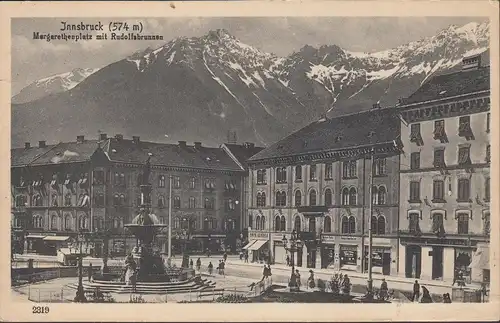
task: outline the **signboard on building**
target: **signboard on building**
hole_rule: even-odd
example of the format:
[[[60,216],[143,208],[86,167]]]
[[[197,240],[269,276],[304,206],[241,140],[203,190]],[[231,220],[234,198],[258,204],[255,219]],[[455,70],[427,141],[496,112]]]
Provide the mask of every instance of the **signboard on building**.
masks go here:
[[[266,240],[268,240],[270,235],[268,234],[270,233],[260,232],[249,232],[249,239]]]

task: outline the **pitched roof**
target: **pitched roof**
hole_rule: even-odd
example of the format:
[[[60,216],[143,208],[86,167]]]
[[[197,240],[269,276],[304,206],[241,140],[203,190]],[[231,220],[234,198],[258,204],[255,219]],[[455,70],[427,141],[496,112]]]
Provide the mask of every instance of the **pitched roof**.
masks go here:
[[[256,161],[260,160],[299,155],[310,153],[338,150],[381,143],[386,143],[396,139],[400,133],[400,121],[396,115],[396,109],[377,109],[354,114],[345,115],[329,119],[324,119],[314,122],[281,140],[260,152],[250,158],[250,161]]]
[[[254,155],[258,153],[264,149],[263,147],[256,147],[253,145],[249,146],[249,145],[228,144],[226,144],[228,143],[224,144],[227,148],[233,155],[243,167],[247,168],[249,166],[248,165],[247,161]]]
[[[404,105],[421,102],[442,99],[455,96],[488,90],[490,89],[490,67],[488,66],[476,69],[464,70],[448,74],[438,75],[433,77],[425,83],[414,93],[404,100]]]
[[[11,149],[11,167],[44,165],[64,163],[81,162],[89,161],[91,157],[98,145],[98,140],[86,140],[81,143],[74,142],[64,143],[60,143],[52,145],[48,145],[42,148],[38,147],[22,148],[17,148]]]
[[[203,147],[196,148],[193,146],[187,145],[183,147],[177,144],[156,143],[143,141],[135,142],[133,140],[110,138],[106,151],[111,161],[138,164],[142,164],[147,160],[149,152],[151,155],[150,165],[201,169],[211,170],[242,171],[241,167],[221,148]]]

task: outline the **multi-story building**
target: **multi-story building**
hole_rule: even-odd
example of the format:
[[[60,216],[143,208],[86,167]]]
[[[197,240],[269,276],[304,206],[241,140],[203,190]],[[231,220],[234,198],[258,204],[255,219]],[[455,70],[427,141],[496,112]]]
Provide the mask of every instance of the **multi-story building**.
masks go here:
[[[15,236],[21,246],[25,237],[27,242],[26,251],[55,253],[58,244],[48,242],[69,240],[77,231],[102,232],[94,238],[95,254],[123,255],[136,243],[123,227],[137,215],[140,204],[141,167],[149,157],[151,165],[152,211],[162,223],[167,224],[170,202],[172,214],[173,249],[176,254],[188,243],[189,250],[205,251],[209,249],[215,252],[222,250],[235,251],[240,239],[240,232],[245,171],[224,149],[205,147],[198,141],[192,146],[181,140],[178,144],[166,144],[141,141],[139,136],[129,140],[120,135],[110,138],[101,133],[100,140],[87,140],[82,136],[78,136],[77,142],[46,146],[44,141],[37,148],[28,146],[12,150],[13,225],[21,234]],[[160,251],[167,252],[167,233],[155,237]]]
[[[452,281],[457,272],[461,271],[474,281],[489,280],[488,247],[490,224],[490,83],[490,69],[482,66],[480,56],[464,58],[462,71],[433,77],[425,83],[411,96],[402,100],[401,111],[402,121],[401,136],[405,149],[405,154],[401,156],[400,237],[400,255],[399,272],[407,277],[427,279],[439,279]]]
[[[289,241],[292,230],[299,233],[302,244],[295,256],[296,265],[313,268],[332,268],[345,270],[362,271],[367,269],[369,220],[370,216],[373,235],[373,261],[374,271],[389,274],[397,270],[398,251],[399,171],[399,149],[400,121],[393,109],[383,109],[376,105],[370,111],[342,116],[331,119],[323,118],[290,135],[250,158],[249,191],[251,198],[249,205],[249,244],[244,247],[250,250],[254,261],[261,260],[284,264],[287,253],[283,245],[284,235]],[[372,194],[373,207],[370,215],[370,194]],[[373,179],[373,190],[368,190]],[[374,163],[370,164],[372,154]]]

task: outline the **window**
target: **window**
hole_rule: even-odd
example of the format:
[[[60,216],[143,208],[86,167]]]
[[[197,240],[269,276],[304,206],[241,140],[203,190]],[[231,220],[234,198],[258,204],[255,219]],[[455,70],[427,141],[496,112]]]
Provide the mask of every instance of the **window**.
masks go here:
[[[192,209],[196,208],[196,201],[195,197],[189,197],[189,208]]]
[[[461,165],[469,165],[471,164],[470,153],[470,147],[461,147],[459,148],[458,157],[458,164]]]
[[[469,179],[463,179],[463,178],[458,180],[458,201],[461,202],[469,202],[470,198],[470,183]]]
[[[16,207],[23,207],[27,205],[27,197],[24,195],[18,195],[17,197],[16,195],[15,203]]]
[[[410,181],[410,192],[409,201],[413,203],[420,203],[420,182],[416,181],[412,181],[411,183]]]
[[[88,229],[88,218],[85,216],[81,216],[79,220],[79,228],[82,229]]]
[[[210,224],[210,222],[208,218],[205,218],[203,222],[203,230],[209,230]]]
[[[376,158],[375,160],[374,158],[373,173],[376,176],[382,176],[387,174],[386,163],[386,159],[384,158]]]
[[[194,189],[196,186],[196,178],[194,177],[192,177],[189,182],[189,187],[190,189]]]
[[[412,154],[411,152],[410,163],[410,169],[414,170],[415,169],[419,169],[420,167],[420,152],[413,152]]]
[[[248,219],[248,226],[253,229],[254,228],[253,225],[253,215],[251,214],[249,214]]]
[[[472,138],[473,135],[470,123],[470,116],[464,116],[459,118],[459,126],[458,133],[460,137],[464,137],[468,140]]]
[[[104,194],[102,193],[97,193],[95,197],[94,196],[96,206],[99,207],[104,207],[105,202],[104,198]]]
[[[490,200],[490,178],[486,178],[485,181],[485,196],[484,198],[485,202],[489,202]]]
[[[174,220],[174,226],[173,224],[174,229],[178,229],[180,226],[180,219],[177,217],[175,217]]]
[[[316,200],[316,191],[313,189],[312,189],[309,194],[309,205],[311,206],[315,206],[317,201]]]
[[[326,164],[325,165],[325,179],[332,179],[333,177],[333,165],[332,163],[328,163]]]
[[[489,212],[485,212],[483,218],[483,234],[487,236],[490,236],[490,214]]]
[[[332,190],[330,189],[326,189],[324,195],[325,196],[324,199],[325,206],[332,206],[333,204],[332,198],[333,198]]]
[[[310,217],[309,220],[309,232],[316,232],[316,218],[314,217]]]
[[[298,189],[295,193],[295,206],[301,206],[301,191],[299,190]]]
[[[343,162],[343,178],[355,178],[357,175],[357,162],[355,161],[345,161],[347,162]]]
[[[329,216],[325,216],[324,219],[324,231],[325,233],[329,233],[332,232],[332,224],[331,217]]]
[[[354,217],[352,216],[346,217],[348,216],[343,216],[341,221],[342,231],[343,234],[354,234],[356,231],[356,222]]]
[[[302,181],[302,167],[301,165],[297,165],[295,168],[295,180],[298,181]]]
[[[300,232],[301,230],[301,220],[300,216],[297,215],[295,218],[294,223],[294,229],[296,232]]]
[[[316,169],[316,165],[310,165],[310,181],[316,181],[317,179]]]
[[[276,170],[276,183],[286,183],[287,181],[287,176],[286,167],[278,167]]]
[[[469,232],[469,214],[467,213],[458,213],[457,217],[458,221],[458,234],[468,234]]]
[[[33,201],[32,205],[35,206],[42,206],[43,204],[42,196],[39,194],[35,194],[32,199]]]
[[[342,205],[348,205],[349,203],[349,189],[347,188],[343,188],[342,193]]]
[[[227,207],[229,211],[235,210],[235,201],[231,199],[228,199],[227,202]]]
[[[158,185],[160,188],[164,188],[165,186],[165,177],[164,175],[160,175],[158,179]]]
[[[380,186],[378,189],[377,200],[377,205],[385,205],[386,203],[386,188],[384,186]]]
[[[286,192],[282,191],[277,191],[275,195],[276,199],[275,204],[276,202],[276,206],[286,206]]]
[[[447,136],[445,130],[445,121],[443,120],[436,120],[434,124],[434,138],[435,140],[439,140],[442,142],[446,142],[447,140]]]
[[[274,225],[274,231],[282,231],[281,228],[281,221],[280,216],[276,216],[275,218]]]
[[[263,215],[260,220],[261,220],[260,223],[260,229],[262,230],[266,230],[266,219]]]
[[[445,158],[444,149],[440,148],[434,150],[434,159],[433,163],[434,167],[439,168],[444,168],[445,166]]]
[[[486,156],[485,161],[488,163],[492,162],[491,161],[491,149],[490,145],[487,145],[486,150]]]
[[[173,205],[174,208],[179,208],[181,207],[181,203],[180,198],[179,196],[175,196],[174,198]]]
[[[442,213],[436,213],[432,214],[432,232],[437,235],[440,236],[444,235],[445,232],[444,227],[444,217]]]
[[[181,229],[185,230],[189,229],[189,222],[187,218],[182,218],[181,223]]]
[[[286,231],[286,220],[285,216],[281,216],[280,223],[281,232],[282,231]]]
[[[349,205],[353,206],[357,205],[357,193],[356,188],[352,187],[349,191]]]
[[[64,198],[64,205],[67,206],[72,206],[72,195],[69,193],[67,193]]]
[[[52,206],[57,207],[58,205],[58,195],[56,194],[52,194]]]
[[[490,113],[487,113],[486,126],[486,132],[489,133],[490,131]]]
[[[65,215],[64,220],[64,226],[65,230],[71,230],[71,217],[69,215]]]
[[[114,177],[114,184],[117,186],[124,186],[126,185],[125,174],[123,173],[115,172]]]
[[[57,218],[54,214],[51,218],[51,229],[53,230],[57,230]]]
[[[442,180],[434,180],[433,183],[433,202],[443,202],[444,200],[444,181]]]
[[[257,207],[265,207],[266,205],[266,196],[265,192],[259,192],[261,193],[257,193]]]
[[[158,207],[160,208],[164,208],[165,206],[165,200],[164,196],[160,195],[158,198]]]
[[[383,235],[385,234],[385,217],[383,216],[379,216],[377,220],[377,227],[376,234]]]
[[[100,170],[97,170],[93,172],[93,180],[94,184],[99,185],[101,185],[105,183],[105,175],[104,171]]]
[[[119,194],[115,194],[113,198],[113,205],[116,206],[120,206],[120,198]]]
[[[181,187],[180,182],[180,177],[178,176],[174,176],[173,179],[173,184],[174,188],[179,189]]]
[[[257,184],[260,185],[265,185],[267,183],[266,174],[266,170],[257,170]]]
[[[346,234],[349,233],[349,218],[347,216],[343,216],[341,220],[341,232],[342,234]]]
[[[423,140],[421,134],[420,124],[418,123],[414,124],[411,124],[410,131],[410,142],[416,143],[419,146],[423,144]]]

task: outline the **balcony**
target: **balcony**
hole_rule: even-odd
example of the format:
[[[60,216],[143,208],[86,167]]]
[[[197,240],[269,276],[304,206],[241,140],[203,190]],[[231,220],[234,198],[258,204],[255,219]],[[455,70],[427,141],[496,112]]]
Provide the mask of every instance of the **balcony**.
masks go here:
[[[327,206],[300,206],[298,207],[297,208],[298,212],[307,215],[317,214],[320,214],[327,213],[329,209]]]

